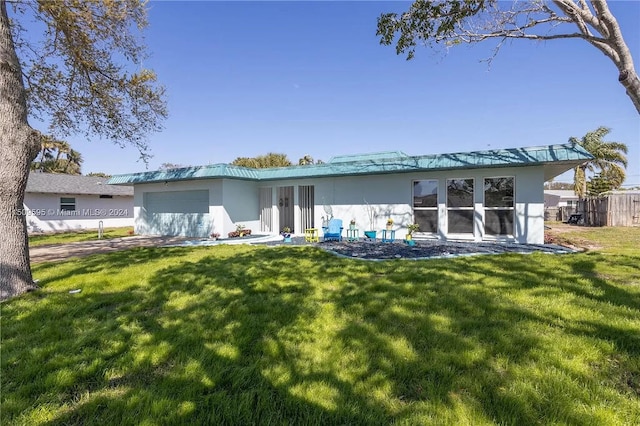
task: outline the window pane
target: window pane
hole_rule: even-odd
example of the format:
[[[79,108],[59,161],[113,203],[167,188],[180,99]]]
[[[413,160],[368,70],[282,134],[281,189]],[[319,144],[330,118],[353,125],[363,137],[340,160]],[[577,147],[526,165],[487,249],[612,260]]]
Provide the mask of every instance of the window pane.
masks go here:
[[[513,235],[513,210],[485,210],[485,233],[488,235]]]
[[[474,179],[453,179],[451,180],[447,180],[447,207],[473,207],[473,203]]]
[[[513,207],[514,203],[514,178],[510,177],[504,177],[502,178],[486,178],[484,181],[484,186],[485,196],[484,203],[485,207]]]
[[[419,226],[418,232],[432,233],[436,233],[438,229],[438,210],[414,210],[414,215],[415,221]]]
[[[437,202],[438,180],[422,180],[420,181],[415,181],[413,188],[413,207],[437,207]]]
[[[473,233],[473,220],[474,210],[448,210],[448,233]]]
[[[60,200],[60,210],[67,211],[75,211],[76,207],[75,206],[75,198],[73,197],[61,197]]]

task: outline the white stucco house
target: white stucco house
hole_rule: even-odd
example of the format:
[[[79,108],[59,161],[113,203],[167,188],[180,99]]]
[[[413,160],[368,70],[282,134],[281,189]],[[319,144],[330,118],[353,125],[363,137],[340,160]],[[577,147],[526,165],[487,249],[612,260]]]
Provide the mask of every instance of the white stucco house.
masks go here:
[[[132,186],[115,186],[106,184],[109,178],[30,172],[25,193],[23,214],[26,218],[28,232],[48,232],[83,229],[98,229],[101,223],[104,228],[134,226],[134,192]]]
[[[572,190],[544,190],[545,207],[549,208],[553,208],[566,207],[575,208],[579,199],[578,195]]]
[[[415,238],[459,239],[472,241],[504,240],[526,243],[544,243],[544,202],[543,183],[593,157],[578,145],[566,144],[548,146],[433,155],[409,156],[401,152],[392,152],[336,157],[324,164],[267,169],[254,169],[222,164],[120,175],[111,178],[109,184],[134,186],[135,233],[205,237],[214,231],[224,235],[242,225],[257,233],[276,234],[286,226],[301,235],[308,228],[320,228],[328,216],[342,219],[346,228],[351,219],[355,219],[361,237],[365,230],[382,230],[388,218],[394,219],[395,238],[403,238],[409,224],[416,223],[421,227]]]

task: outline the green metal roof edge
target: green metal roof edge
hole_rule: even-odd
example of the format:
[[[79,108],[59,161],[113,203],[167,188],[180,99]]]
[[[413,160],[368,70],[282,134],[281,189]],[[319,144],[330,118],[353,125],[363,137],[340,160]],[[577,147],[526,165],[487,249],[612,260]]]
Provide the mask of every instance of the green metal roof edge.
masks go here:
[[[163,170],[117,175],[113,176],[108,182],[110,184],[129,184],[142,183],[163,182],[183,180],[191,180],[211,178],[234,178],[246,180],[260,180],[256,169],[241,167],[228,164],[214,164],[212,165],[191,167],[175,169]]]
[[[320,164],[263,169],[253,169],[224,164],[128,174],[114,176],[109,180],[108,184],[128,184],[212,178],[225,178],[249,180],[278,180],[302,178],[346,176],[392,173],[405,173],[417,171],[428,171],[454,169],[465,169],[530,165],[564,162],[569,162],[579,164],[593,158],[581,145],[569,144],[480,151],[417,156],[394,155],[388,158],[377,158],[375,153],[369,160],[342,161],[348,157],[343,155],[339,161]],[[363,156],[352,156],[356,158]]]

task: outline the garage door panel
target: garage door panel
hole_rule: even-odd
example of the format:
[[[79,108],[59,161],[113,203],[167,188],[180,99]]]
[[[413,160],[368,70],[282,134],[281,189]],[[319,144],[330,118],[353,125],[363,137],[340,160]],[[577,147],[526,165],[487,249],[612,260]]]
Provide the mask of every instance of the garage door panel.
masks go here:
[[[195,190],[193,191],[181,191],[153,192],[145,193],[145,198],[144,202],[147,211],[153,213],[209,213],[209,190]]]
[[[144,194],[145,215],[149,232],[153,234],[167,235],[206,237],[209,233],[210,229],[209,200],[209,190],[195,190],[189,191],[150,192]]]

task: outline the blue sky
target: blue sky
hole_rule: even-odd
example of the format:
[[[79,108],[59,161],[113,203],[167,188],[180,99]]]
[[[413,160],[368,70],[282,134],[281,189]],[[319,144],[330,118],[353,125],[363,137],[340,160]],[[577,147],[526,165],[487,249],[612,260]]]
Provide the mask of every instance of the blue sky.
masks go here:
[[[169,117],[162,132],[149,136],[153,156],[148,169],[155,169],[165,162],[194,165],[228,162],[239,156],[254,156],[272,152],[286,153],[294,163],[305,154],[327,161],[334,155],[396,150],[415,155],[565,143],[571,135],[579,137],[601,125],[613,128],[608,140],[624,142],[629,146],[628,184],[640,185],[640,117],[617,80],[617,70],[605,56],[582,40],[561,40],[536,43],[518,40],[506,44],[490,67],[481,60],[491,55],[491,45],[457,46],[444,55],[422,47],[411,62],[395,54],[394,47],[381,46],[375,34],[377,17],[383,12],[403,10],[409,3],[391,2],[151,2],[146,38],[151,56],[143,65],[155,70],[168,95]],[[122,149],[107,142],[86,142],[79,138],[68,139],[84,156],[83,172],[129,173],[146,170],[133,148]],[[622,26],[623,33],[640,69],[640,2],[620,1],[609,4]],[[567,174],[556,180],[570,181],[573,175]]]

